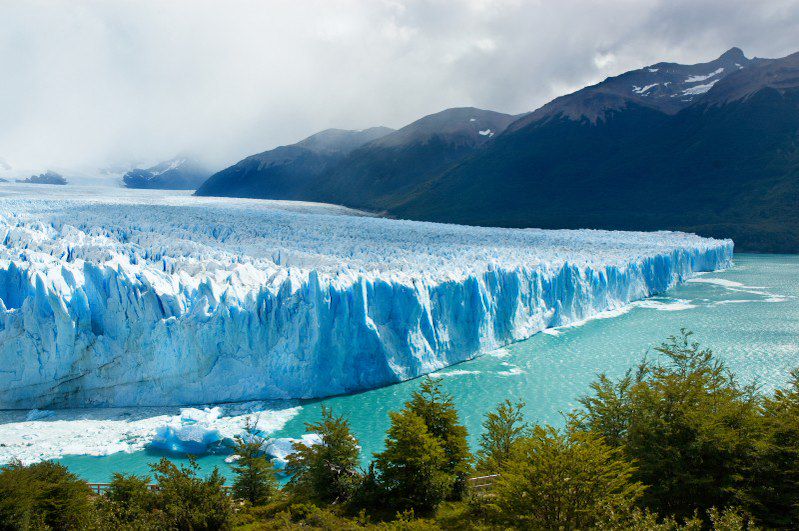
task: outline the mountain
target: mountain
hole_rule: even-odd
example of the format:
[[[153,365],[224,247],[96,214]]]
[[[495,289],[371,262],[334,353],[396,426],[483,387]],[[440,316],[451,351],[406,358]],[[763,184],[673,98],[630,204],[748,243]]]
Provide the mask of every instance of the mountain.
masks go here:
[[[467,224],[518,227],[631,229],[640,230],[672,229],[734,239],[738,250],[799,253],[799,53],[775,60],[747,60],[736,47],[713,62],[685,67],[664,63],[620,76],[557,99],[511,125],[506,133],[467,160],[453,166],[404,197],[394,199],[393,216]],[[656,81],[645,76],[671,75],[679,71],[684,83],[697,87],[710,85],[683,101],[681,96],[656,97],[655,88],[622,91],[621,79],[631,87]],[[742,66],[728,73],[728,62]],[[679,88],[682,95],[691,88]]]
[[[366,143],[376,140],[392,132],[391,128],[375,127],[358,131],[330,129],[317,133],[295,144],[283,146],[248,157],[234,165],[213,175],[197,190],[196,195],[207,196],[249,197],[256,198],[310,200],[318,177],[332,166],[344,159],[350,152]]]
[[[448,109],[422,118],[396,131],[386,135],[355,150],[339,163],[332,167],[319,178],[313,192],[313,198],[318,201],[342,204],[353,207],[383,210],[393,207],[397,198],[409,193],[418,186],[489,143],[517,118],[511,115],[469,107]]]
[[[38,184],[67,185],[67,181],[61,174],[49,170],[44,173],[37,175],[33,175],[25,179],[17,179],[16,183]]]
[[[571,94],[557,98],[513,124],[510,130],[517,130],[546,118],[562,116],[575,120],[586,119],[594,123],[610,110],[622,110],[630,106],[639,106],[649,108],[669,114],[675,114],[698,100],[717,83],[728,76],[747,67],[763,63],[763,59],[747,59],[740,48],[732,48],[713,61],[691,65],[662,62],[609,78],[598,84],[586,87]]]
[[[133,188],[158,189],[192,190],[196,189],[207,179],[211,172],[206,169],[202,164],[185,157],[178,157],[145,169],[135,169],[128,172],[123,176],[124,187]]]
[[[285,146],[250,157],[213,176],[197,191],[197,195],[213,195],[318,201],[376,210],[386,210],[395,205],[394,201],[489,143],[517,118],[507,114],[473,108],[453,108],[426,116],[396,131],[385,128],[373,128],[361,132],[329,130],[318,133],[297,144]]]

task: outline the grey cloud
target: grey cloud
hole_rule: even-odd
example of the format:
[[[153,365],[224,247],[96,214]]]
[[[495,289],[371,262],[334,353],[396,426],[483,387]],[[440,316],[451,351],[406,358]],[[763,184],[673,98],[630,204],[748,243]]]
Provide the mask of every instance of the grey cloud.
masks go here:
[[[256,1],[87,1],[0,2],[0,156],[16,167],[97,166],[123,161],[156,161],[187,151],[197,152],[213,164],[222,165],[258,151],[294,141],[326,127],[363,128],[375,125],[399,126],[446,107],[470,105],[515,113],[532,110],[555,96],[627,70],[663,60],[694,62],[712,59],[731,46],[741,46],[749,56],[780,56],[799,49],[799,2],[775,0],[767,2],[725,0],[601,1],[525,1],[499,0],[429,1],[397,0],[264,2]]]

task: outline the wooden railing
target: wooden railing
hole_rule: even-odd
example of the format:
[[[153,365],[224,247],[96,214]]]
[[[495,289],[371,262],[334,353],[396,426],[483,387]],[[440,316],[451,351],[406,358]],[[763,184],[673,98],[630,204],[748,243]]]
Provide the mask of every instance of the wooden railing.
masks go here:
[[[467,484],[470,489],[480,492],[487,492],[491,490],[495,481],[499,477],[498,473],[493,475],[489,475],[469,478],[467,480]],[[107,483],[87,482],[87,484],[93,492],[99,495],[103,493],[110,488],[111,483]],[[232,491],[232,486],[225,485],[221,487],[226,493],[230,494]],[[148,486],[150,489],[155,491],[159,489],[159,484],[149,484]]]
[[[103,493],[111,487],[111,483],[105,483],[87,482],[87,484],[93,492],[99,495]],[[232,486],[226,485],[221,486],[222,490],[228,494],[232,493]],[[158,484],[149,484],[148,486],[150,490],[156,491],[160,488]]]
[[[492,474],[494,475],[489,475],[470,478],[466,481],[469,488],[475,491],[480,492],[486,492],[491,490],[493,486],[495,481],[499,478],[499,474]]]

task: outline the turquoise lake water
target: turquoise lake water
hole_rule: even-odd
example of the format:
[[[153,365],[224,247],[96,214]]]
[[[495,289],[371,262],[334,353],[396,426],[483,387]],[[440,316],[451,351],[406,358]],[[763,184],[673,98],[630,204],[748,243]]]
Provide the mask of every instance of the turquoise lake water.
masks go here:
[[[578,399],[601,371],[617,377],[640,360],[643,355],[682,327],[692,330],[696,339],[722,357],[743,381],[757,380],[765,393],[786,383],[789,369],[799,366],[799,256],[769,255],[736,255],[734,268],[724,272],[705,274],[700,280],[676,287],[660,297],[635,305],[628,312],[558,331],[557,335],[541,334],[501,350],[441,371],[438,375],[446,388],[454,397],[472,444],[476,446],[484,414],[505,398],[526,401],[526,417],[532,422],[562,424],[563,414],[578,406]],[[347,416],[362,446],[364,460],[380,449],[388,423],[388,411],[399,409],[419,384],[411,381],[358,394],[301,403],[302,409],[273,437],[298,437],[305,432],[304,423],[319,420],[322,405],[331,406],[335,413]],[[162,454],[146,451],[119,453],[103,457],[66,456],[60,460],[76,473],[90,481],[106,482],[114,471],[143,474],[148,472],[148,464],[160,458]],[[205,456],[198,461],[205,472],[218,465],[226,475],[229,471],[222,456]]]

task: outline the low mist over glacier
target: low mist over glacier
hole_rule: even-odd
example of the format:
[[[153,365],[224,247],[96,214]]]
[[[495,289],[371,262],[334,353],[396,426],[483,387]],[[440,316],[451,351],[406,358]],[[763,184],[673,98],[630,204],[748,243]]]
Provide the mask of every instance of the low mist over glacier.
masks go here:
[[[0,187],[0,408],[172,405],[267,399],[320,397],[367,389],[419,376],[550,328],[576,322],[663,291],[699,272],[724,268],[732,264],[733,242],[673,232],[636,233],[628,232],[483,228],[384,219],[329,205],[166,196],[143,192],[114,199],[115,190],[9,185]]]

